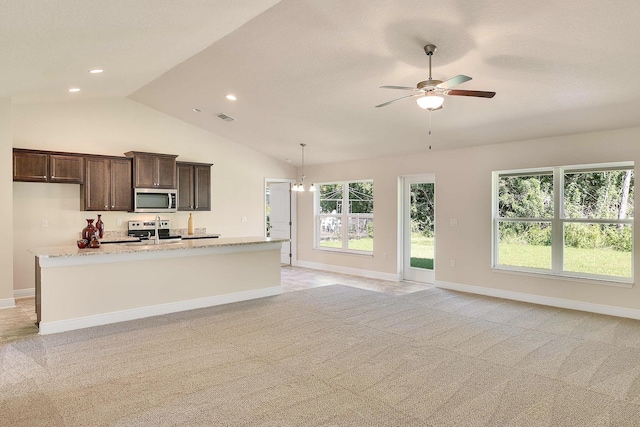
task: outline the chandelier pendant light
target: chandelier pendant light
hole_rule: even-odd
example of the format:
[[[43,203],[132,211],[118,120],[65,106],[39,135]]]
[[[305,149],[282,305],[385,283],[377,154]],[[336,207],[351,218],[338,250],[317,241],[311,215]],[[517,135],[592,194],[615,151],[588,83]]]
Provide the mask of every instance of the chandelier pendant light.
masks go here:
[[[292,188],[292,191],[299,192],[303,192],[305,191],[304,182],[305,175],[304,174],[304,150],[306,146],[306,144],[305,143],[301,143],[302,156],[301,159],[302,159],[301,166],[301,176],[300,180],[296,182]],[[315,184],[312,183],[309,189],[310,192],[315,192],[316,190]]]

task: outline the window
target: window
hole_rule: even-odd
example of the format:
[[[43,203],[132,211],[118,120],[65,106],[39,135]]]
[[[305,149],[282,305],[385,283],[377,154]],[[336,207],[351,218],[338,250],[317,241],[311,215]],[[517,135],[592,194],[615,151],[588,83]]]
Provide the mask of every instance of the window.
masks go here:
[[[316,229],[315,238],[315,249],[321,249],[369,253],[373,252],[373,180],[362,181],[323,183],[317,184],[318,190],[315,194]]]
[[[565,276],[626,282],[633,282],[633,250],[634,174],[633,163],[584,166],[576,166],[529,170],[494,172],[493,235],[493,267],[501,269],[534,272]]]

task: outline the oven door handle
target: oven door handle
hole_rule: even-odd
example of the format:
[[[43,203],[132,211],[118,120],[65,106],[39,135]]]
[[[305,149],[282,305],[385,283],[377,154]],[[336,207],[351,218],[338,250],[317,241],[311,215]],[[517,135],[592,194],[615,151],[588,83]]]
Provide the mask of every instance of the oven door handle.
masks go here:
[[[172,204],[172,200],[171,193],[169,193],[167,194],[168,198],[168,208],[171,209],[173,208]]]

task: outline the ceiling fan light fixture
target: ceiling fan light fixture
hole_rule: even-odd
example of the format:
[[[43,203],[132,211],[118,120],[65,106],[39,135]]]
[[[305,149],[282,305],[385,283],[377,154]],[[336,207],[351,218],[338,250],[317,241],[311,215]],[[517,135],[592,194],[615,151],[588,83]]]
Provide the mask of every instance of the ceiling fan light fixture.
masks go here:
[[[432,92],[428,92],[423,96],[416,99],[417,104],[420,108],[425,109],[433,110],[441,107],[444,101],[443,97],[439,96]]]

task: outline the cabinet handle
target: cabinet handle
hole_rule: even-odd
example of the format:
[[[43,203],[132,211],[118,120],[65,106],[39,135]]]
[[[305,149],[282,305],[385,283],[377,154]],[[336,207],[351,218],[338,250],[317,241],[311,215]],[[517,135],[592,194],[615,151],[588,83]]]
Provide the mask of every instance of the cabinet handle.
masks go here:
[[[56,176],[52,175],[51,178],[54,179],[55,177]]]
[[[108,207],[109,206],[105,205],[104,208],[107,209]]]
[[[48,176],[44,175],[41,177],[46,179],[47,177]]]
[[[113,210],[115,206],[113,205],[111,207]]]

